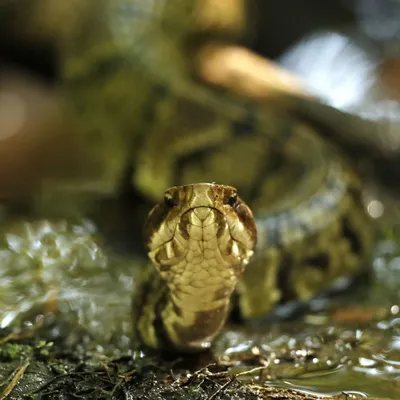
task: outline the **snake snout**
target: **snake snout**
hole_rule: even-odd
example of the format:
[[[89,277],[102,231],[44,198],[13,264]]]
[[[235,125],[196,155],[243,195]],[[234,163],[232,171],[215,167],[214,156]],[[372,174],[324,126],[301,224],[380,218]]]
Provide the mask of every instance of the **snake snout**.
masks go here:
[[[201,206],[199,207],[193,208],[187,211],[186,214],[189,218],[183,218],[183,220],[188,220],[189,223],[193,225],[198,226],[204,227],[214,223],[221,223],[224,219],[222,214],[218,211],[210,207],[206,206]],[[221,214],[222,215],[217,215],[217,213]]]
[[[212,213],[209,207],[198,207],[193,210],[194,214],[200,221],[204,223],[208,218],[209,220],[212,215]]]
[[[180,233],[183,239],[188,240],[194,240],[203,242],[207,242],[218,239],[219,233],[222,229],[227,227],[226,221],[224,215],[219,211],[213,208],[206,206],[202,206],[200,207],[192,208],[185,212],[180,219],[179,228],[176,233],[176,234]]]

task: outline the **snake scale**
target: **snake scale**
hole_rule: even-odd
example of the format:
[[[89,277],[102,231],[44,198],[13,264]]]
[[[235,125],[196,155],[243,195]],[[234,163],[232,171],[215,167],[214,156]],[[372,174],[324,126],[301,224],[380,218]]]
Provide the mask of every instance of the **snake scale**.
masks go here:
[[[205,23],[201,16],[204,2],[190,0],[90,0],[74,3],[74,13],[60,12],[58,32],[63,88],[81,125],[82,137],[91,144],[90,157],[98,161],[98,174],[94,186],[113,192],[126,165],[132,165],[132,185],[154,204],[165,194],[163,201],[152,210],[146,226],[146,245],[154,265],[145,274],[142,290],[136,294],[134,309],[135,327],[142,342],[151,348],[196,351],[209,347],[225,321],[232,307],[231,296],[235,292],[235,304],[244,320],[262,317],[277,305],[293,301],[307,301],[340,279],[349,279],[358,274],[366,260],[373,242],[373,229],[362,202],[362,185],[357,176],[330,147],[319,138],[311,124],[303,123],[264,104],[257,104],[198,82],[191,73],[195,47],[207,39],[228,40],[241,36],[238,30]],[[104,161],[111,152],[113,160]]]

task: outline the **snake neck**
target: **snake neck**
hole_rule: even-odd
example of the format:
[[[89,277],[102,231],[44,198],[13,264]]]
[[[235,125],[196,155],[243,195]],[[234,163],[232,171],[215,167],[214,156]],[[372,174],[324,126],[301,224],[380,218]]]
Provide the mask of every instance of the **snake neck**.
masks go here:
[[[151,348],[187,352],[196,352],[208,349],[226,321],[230,307],[230,299],[235,286],[228,288],[222,285],[210,291],[210,287],[191,287],[190,293],[184,288],[166,283],[157,272],[153,271],[147,285],[142,287],[140,303],[144,305],[144,311],[134,319],[137,333],[141,342]]]
[[[165,333],[175,348],[186,351],[198,351],[204,349],[208,349],[216,336],[219,333],[225,322],[228,314],[231,294],[231,290],[227,291],[222,287],[216,290],[221,293],[217,300],[210,298],[209,292],[209,288],[196,288],[189,294],[176,291],[167,290],[168,295],[166,301],[165,306],[161,312],[161,318]]]

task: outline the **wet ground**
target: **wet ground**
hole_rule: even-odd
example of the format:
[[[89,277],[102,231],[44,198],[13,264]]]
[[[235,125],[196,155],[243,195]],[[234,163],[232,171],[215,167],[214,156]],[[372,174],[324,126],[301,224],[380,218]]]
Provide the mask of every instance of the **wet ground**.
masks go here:
[[[5,227],[0,255],[2,270],[0,277],[1,325],[0,348],[0,389],[4,395],[12,387],[10,396],[36,390],[37,395],[56,379],[55,394],[61,381],[78,377],[85,389],[98,387],[105,374],[109,375],[100,394],[82,398],[113,398],[107,391],[119,382],[115,394],[135,376],[138,385],[147,382],[157,388],[179,383],[178,398],[203,398],[187,391],[194,386],[200,388],[205,398],[221,398],[225,395],[272,385],[280,399],[307,397],[290,397],[295,389],[310,396],[324,395],[347,399],[366,397],[400,399],[400,250],[392,232],[388,232],[378,245],[373,259],[371,275],[368,279],[360,279],[352,288],[329,299],[319,298],[286,320],[275,320],[253,326],[228,325],[215,344],[213,353],[192,359],[164,360],[133,350],[132,329],[129,319],[132,293],[142,261],[113,255],[90,221],[52,223],[41,221],[32,223],[14,222]],[[142,383],[138,370],[144,373]],[[81,376],[92,377],[88,382]],[[134,385],[135,394],[140,389]]]

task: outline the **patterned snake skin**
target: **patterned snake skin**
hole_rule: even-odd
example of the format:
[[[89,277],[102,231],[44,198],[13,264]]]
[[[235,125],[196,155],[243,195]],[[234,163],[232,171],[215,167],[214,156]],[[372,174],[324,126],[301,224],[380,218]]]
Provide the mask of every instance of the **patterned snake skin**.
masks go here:
[[[159,272],[151,267],[143,282],[143,293],[138,293],[135,305],[135,323],[141,340],[150,347],[192,351],[208,348],[227,317],[232,292],[236,290],[240,312],[244,319],[260,317],[277,305],[291,301],[307,301],[340,279],[355,277],[365,262],[373,242],[373,228],[361,200],[362,184],[354,172],[316,135],[312,125],[299,122],[265,104],[255,104],[197,82],[192,75],[193,54],[197,46],[209,37],[222,38],[221,29],[200,24],[201,2],[190,0],[90,0],[74,3],[74,13],[63,11],[58,37],[65,94],[80,122],[83,140],[91,144],[90,156],[100,164],[96,185],[112,193],[127,163],[133,166],[132,183],[139,192],[154,203],[160,200],[166,188],[182,184],[166,192],[166,200],[153,211],[147,224],[146,237],[149,255]],[[204,232],[209,223],[211,243],[227,240],[208,259],[207,248],[197,244],[196,223]],[[232,204],[215,199],[218,193],[222,199],[231,197],[235,187],[254,214],[258,237],[254,254],[243,272],[256,241],[252,213],[238,197]],[[224,230],[232,224],[240,227],[240,240],[230,228],[231,236]],[[170,243],[160,249],[155,243]],[[217,182],[226,186],[195,182]],[[226,37],[238,36],[228,30]],[[114,160],[104,161],[111,153]],[[194,269],[198,278],[190,278]]]

